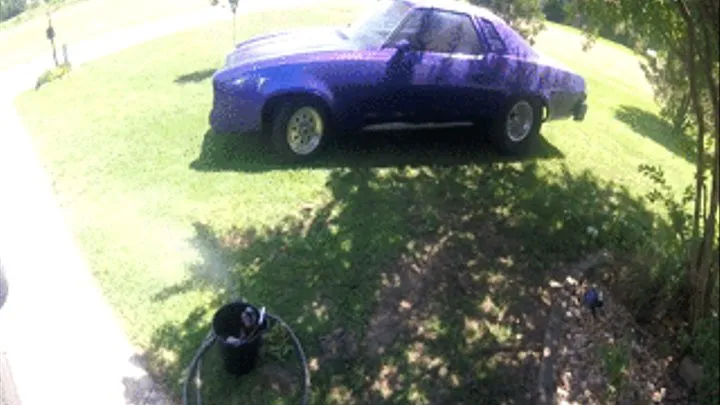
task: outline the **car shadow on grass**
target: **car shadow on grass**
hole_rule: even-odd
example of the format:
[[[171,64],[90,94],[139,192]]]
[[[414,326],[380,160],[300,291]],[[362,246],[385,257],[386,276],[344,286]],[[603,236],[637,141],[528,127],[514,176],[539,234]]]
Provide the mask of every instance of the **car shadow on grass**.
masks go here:
[[[435,167],[535,159],[560,159],[564,157],[561,151],[542,137],[538,138],[533,148],[524,155],[513,157],[504,157],[497,154],[478,128],[472,127],[458,127],[460,128],[365,132],[333,139],[316,159],[309,162],[291,165],[279,162],[269,148],[260,141],[260,135],[235,135],[217,134],[210,130],[205,133],[199,156],[189,165],[194,170],[211,172],[219,171],[261,172],[294,168],[378,168],[431,166]]]
[[[216,228],[198,221],[193,242],[202,258],[188,269],[187,278],[150,298],[171,305],[176,297],[186,295],[197,297],[185,320],[158,326],[146,354],[154,374],[177,394],[183,371],[208,330],[213,311],[233,299],[242,298],[281,316],[290,324],[303,342],[312,370],[313,404],[532,404],[548,304],[545,287],[559,264],[604,247],[623,249],[645,239],[653,227],[663,224],[625,189],[603,182],[589,173],[571,173],[561,163],[557,169],[542,168],[534,159],[517,162],[492,161],[480,164],[422,166],[410,164],[383,167],[342,165],[330,170],[326,186],[332,196],[328,201],[305,207],[271,227]],[[259,371],[240,379],[224,376],[214,351],[205,359],[203,394],[207,403],[296,404],[298,365],[285,334],[276,332],[268,337]],[[587,236],[587,225],[599,229],[597,238]],[[424,154],[442,156],[429,148]]]
[[[174,82],[178,84],[198,83],[206,80],[212,77],[217,70],[213,68],[208,68],[177,76]]]
[[[678,134],[668,122],[657,115],[634,106],[621,105],[615,112],[615,118],[629,126],[638,134],[644,137],[651,139],[677,156],[682,158],[689,162],[693,163],[695,158],[694,156],[696,149],[694,140],[690,137],[684,134]]]

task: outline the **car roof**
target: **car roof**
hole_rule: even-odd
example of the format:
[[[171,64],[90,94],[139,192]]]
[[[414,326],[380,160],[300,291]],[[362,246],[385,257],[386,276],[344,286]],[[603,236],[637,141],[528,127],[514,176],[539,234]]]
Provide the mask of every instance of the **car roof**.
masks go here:
[[[520,35],[501,17],[486,8],[474,5],[466,1],[450,0],[401,0],[413,7],[424,8],[431,8],[460,13],[464,13],[477,18],[483,18],[493,23],[504,43],[507,52],[515,54],[528,55],[536,55],[537,53],[527,41]]]
[[[471,4],[467,1],[451,0],[403,0],[407,3],[416,7],[421,7],[443,9],[443,10],[469,14],[469,15],[488,19],[494,22],[500,22],[504,24],[506,22],[500,17],[489,9]]]

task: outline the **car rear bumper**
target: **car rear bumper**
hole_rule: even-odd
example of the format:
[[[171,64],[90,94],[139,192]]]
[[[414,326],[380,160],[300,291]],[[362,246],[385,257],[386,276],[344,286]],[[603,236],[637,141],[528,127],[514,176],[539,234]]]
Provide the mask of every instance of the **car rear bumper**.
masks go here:
[[[573,115],[573,119],[576,121],[582,121],[584,120],[587,113],[588,107],[587,103],[586,102],[586,97],[587,96],[583,95],[582,99],[575,105],[572,111]]]

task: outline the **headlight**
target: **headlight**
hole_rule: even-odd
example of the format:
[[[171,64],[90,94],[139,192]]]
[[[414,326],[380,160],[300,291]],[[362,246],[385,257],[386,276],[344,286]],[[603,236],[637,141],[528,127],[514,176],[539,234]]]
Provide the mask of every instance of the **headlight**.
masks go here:
[[[257,90],[260,91],[264,83],[266,83],[267,79],[264,77],[259,77],[256,82]]]
[[[232,81],[232,84],[235,86],[241,87],[245,85],[246,83],[250,82],[250,78],[246,76],[243,76]]]
[[[243,76],[237,78],[231,81],[232,86],[237,88],[250,89],[257,91],[259,91],[261,87],[266,81],[267,79],[263,77],[251,76],[247,76],[243,75]]]

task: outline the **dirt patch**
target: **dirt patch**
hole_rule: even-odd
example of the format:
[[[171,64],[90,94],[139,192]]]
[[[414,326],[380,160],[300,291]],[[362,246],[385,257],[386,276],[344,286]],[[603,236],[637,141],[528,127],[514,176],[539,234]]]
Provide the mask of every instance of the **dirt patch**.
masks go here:
[[[362,355],[377,364],[375,373],[367,377],[366,385],[368,392],[362,403],[400,402],[405,403],[500,403],[517,404],[532,403],[532,390],[542,349],[542,337],[549,306],[542,298],[541,277],[533,277],[546,269],[533,269],[512,253],[519,251],[512,241],[501,236],[491,224],[467,225],[471,231],[463,232],[460,227],[430,242],[415,246],[396,266],[385,274],[377,305],[361,343]]]
[[[432,284],[437,275],[432,271],[436,256],[448,239],[444,238],[437,242],[426,244],[417,255],[406,255],[392,272],[385,273],[383,279],[384,284],[376,310],[370,319],[366,335],[363,344],[366,355],[372,357],[383,355],[389,345],[393,343],[400,334],[414,332],[414,334],[423,333],[422,329],[418,323],[419,319],[427,310],[428,300],[427,290]]]
[[[652,350],[654,339],[637,324],[627,309],[614,298],[603,285],[598,285],[599,290],[604,291],[604,306],[595,319],[581,303],[581,297],[588,286],[570,279],[557,293],[556,298],[562,309],[558,345],[559,351],[554,375],[557,383],[556,403],[593,405],[610,403],[629,404],[686,404],[688,400],[687,393],[669,373],[674,358],[661,356]]]
[[[320,361],[322,362],[326,360],[339,359],[347,360],[355,358],[358,353],[358,344],[354,334],[350,331],[348,331],[343,328],[337,328],[330,334],[320,338],[320,343],[322,354]]]

